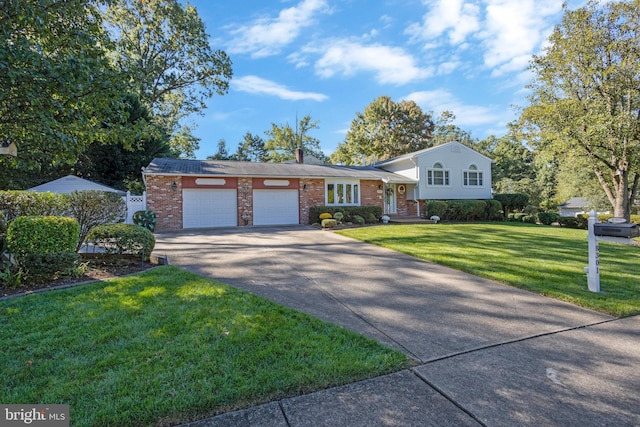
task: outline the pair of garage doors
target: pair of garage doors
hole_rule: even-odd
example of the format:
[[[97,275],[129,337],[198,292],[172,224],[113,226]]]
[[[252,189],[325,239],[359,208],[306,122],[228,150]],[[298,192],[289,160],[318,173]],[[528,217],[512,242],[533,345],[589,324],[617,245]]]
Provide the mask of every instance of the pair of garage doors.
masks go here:
[[[183,228],[227,227],[238,225],[237,189],[183,189]],[[288,190],[253,190],[253,225],[276,225],[299,224],[298,190]]]

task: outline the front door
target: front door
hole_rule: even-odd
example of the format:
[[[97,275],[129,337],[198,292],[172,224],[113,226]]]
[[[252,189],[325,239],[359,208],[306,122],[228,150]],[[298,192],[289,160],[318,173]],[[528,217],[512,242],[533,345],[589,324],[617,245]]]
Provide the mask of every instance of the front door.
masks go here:
[[[385,204],[384,208],[385,214],[397,214],[396,193],[396,184],[385,184]]]

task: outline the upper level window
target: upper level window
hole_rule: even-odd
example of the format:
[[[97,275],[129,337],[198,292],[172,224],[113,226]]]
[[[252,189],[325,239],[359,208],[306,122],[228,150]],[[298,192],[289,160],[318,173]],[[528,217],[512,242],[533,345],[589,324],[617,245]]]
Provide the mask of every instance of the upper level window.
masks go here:
[[[355,181],[349,182],[346,181],[342,182],[326,182],[326,206],[335,205],[360,205],[359,181]]]
[[[449,170],[444,169],[443,163],[436,162],[431,169],[427,169],[427,185],[432,186],[449,186]]]
[[[471,164],[467,170],[463,172],[463,182],[464,186],[483,186],[483,172],[478,170],[477,165]]]

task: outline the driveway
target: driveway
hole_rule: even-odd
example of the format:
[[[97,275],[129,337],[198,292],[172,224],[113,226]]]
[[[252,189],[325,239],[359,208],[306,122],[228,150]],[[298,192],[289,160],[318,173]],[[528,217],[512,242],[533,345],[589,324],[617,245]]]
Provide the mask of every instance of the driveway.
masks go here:
[[[259,408],[281,414],[287,425],[362,425],[443,425],[446,420],[453,425],[640,425],[640,317],[621,320],[416,259],[395,252],[306,226],[267,228],[239,228],[156,234],[156,255],[167,255],[170,263],[210,277],[372,337],[407,354],[417,362],[417,368],[368,381],[279,402],[275,407]],[[246,415],[231,414],[220,420],[229,423],[230,417]]]

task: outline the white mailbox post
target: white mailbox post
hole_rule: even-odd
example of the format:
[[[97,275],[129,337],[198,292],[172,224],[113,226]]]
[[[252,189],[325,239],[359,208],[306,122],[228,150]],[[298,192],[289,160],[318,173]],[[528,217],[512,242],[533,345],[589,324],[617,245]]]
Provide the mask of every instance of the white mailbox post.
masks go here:
[[[595,223],[598,222],[596,210],[592,210],[589,214],[588,223],[588,258],[589,266],[584,268],[587,275],[588,290],[594,292],[600,292],[599,252],[598,240],[595,234]]]
[[[640,237],[640,230],[637,224],[628,224],[625,218],[611,218],[608,223],[599,224],[596,211],[592,210],[589,214],[588,223],[588,248],[589,266],[584,268],[587,275],[588,289],[593,292],[600,292],[599,250],[598,240],[604,240],[617,243],[626,244],[634,244],[633,237]]]

